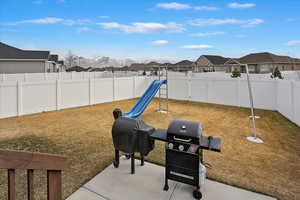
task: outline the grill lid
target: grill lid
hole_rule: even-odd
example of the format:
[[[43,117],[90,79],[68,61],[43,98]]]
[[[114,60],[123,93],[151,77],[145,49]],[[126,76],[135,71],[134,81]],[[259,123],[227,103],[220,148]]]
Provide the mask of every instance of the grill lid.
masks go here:
[[[200,137],[202,133],[202,124],[197,122],[186,121],[182,120],[173,120],[168,127],[167,132],[167,138],[170,139],[172,139],[169,137],[178,136],[184,136],[184,138],[188,138],[186,137],[193,138],[200,138]]]

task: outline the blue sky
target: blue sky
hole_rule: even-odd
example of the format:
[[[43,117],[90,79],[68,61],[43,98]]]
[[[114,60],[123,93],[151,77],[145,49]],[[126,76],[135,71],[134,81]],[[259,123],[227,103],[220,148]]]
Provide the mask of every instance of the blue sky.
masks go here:
[[[54,53],[64,54],[69,50],[77,54],[88,57],[99,56],[110,56],[116,58],[151,59],[169,59],[173,60],[186,59],[195,59],[202,54],[217,54],[230,57],[238,57],[253,52],[269,51],[274,53],[300,57],[300,0],[176,0],[172,1],[156,0],[147,1],[135,0],[112,0],[108,1],[100,0],[2,0],[0,10],[0,41],[25,49],[37,49],[50,50]]]

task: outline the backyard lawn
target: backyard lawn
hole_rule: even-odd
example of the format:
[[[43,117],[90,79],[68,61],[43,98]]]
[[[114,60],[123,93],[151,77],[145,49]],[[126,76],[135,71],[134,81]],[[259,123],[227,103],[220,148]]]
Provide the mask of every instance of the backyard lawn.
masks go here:
[[[159,107],[155,99],[142,116],[143,120],[150,125],[160,128],[166,128],[171,120],[180,119],[201,122],[204,126],[204,135],[210,135],[222,138],[222,153],[204,152],[204,160],[212,166],[208,171],[208,177],[221,182],[259,192],[276,197],[282,200],[295,200],[300,198],[300,129],[277,112],[261,110],[257,110],[257,114],[261,117],[257,122],[258,136],[264,140],[264,144],[249,143],[245,138],[251,134],[249,115],[249,109],[234,107],[200,103],[177,101],[170,101],[169,107],[171,112],[167,115],[154,111]],[[113,121],[112,110],[117,107],[128,112],[137,100],[127,100],[97,105],[31,115],[0,120],[0,148],[52,153],[66,156],[68,160],[68,166],[63,175],[63,186],[64,198],[68,196],[83,184],[113,162],[114,154],[111,133],[111,128]],[[36,199],[45,199],[46,187],[46,171],[37,171],[35,176],[36,194]],[[26,199],[26,181],[25,172],[17,169],[17,199]],[[157,141],[155,150],[145,159],[158,164],[164,164],[164,144]],[[0,170],[0,199],[7,199],[6,193],[7,175],[6,170]]]

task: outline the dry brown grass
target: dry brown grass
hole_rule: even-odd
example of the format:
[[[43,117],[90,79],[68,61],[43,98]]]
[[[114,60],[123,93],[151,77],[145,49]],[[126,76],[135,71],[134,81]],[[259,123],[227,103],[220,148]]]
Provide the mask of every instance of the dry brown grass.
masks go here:
[[[295,125],[276,112],[260,110],[256,111],[261,118],[257,123],[259,136],[264,140],[266,144],[256,144],[248,142],[245,138],[251,134],[248,109],[242,108],[191,102],[171,101],[170,105],[171,113],[167,115],[155,112],[158,103],[154,100],[141,118],[146,122],[158,128],[166,128],[172,119],[181,119],[202,122],[205,128],[204,135],[218,136],[222,138],[222,153],[205,152],[204,157],[205,161],[214,167],[208,170],[208,175],[211,179],[274,196],[283,200],[295,200],[300,198],[300,128]],[[63,175],[63,183],[64,197],[68,196],[79,187],[102,170],[113,161],[113,148],[111,134],[111,126],[113,122],[112,112],[114,108],[118,107],[127,112],[133,105],[136,100],[129,100],[98,105],[25,116],[0,120],[0,148],[33,151],[52,153],[68,156],[68,166]],[[162,143],[158,142],[154,151],[146,158],[150,161],[162,164],[164,163],[164,147]],[[37,171],[36,186],[38,190],[37,199],[45,199],[45,172]],[[18,171],[18,184],[18,199],[25,199],[26,193],[24,171]],[[0,199],[6,199],[6,170],[0,170]]]

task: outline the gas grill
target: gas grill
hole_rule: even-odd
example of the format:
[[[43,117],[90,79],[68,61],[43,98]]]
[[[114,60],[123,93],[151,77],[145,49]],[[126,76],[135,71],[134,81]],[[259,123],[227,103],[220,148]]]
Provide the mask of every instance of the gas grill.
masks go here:
[[[134,153],[138,151],[141,155],[141,165],[143,165],[145,156],[154,149],[154,141],[157,140],[164,141],[166,150],[165,157],[166,162],[165,165],[165,181],[164,190],[169,190],[168,179],[191,185],[196,187],[192,195],[197,199],[201,199],[202,195],[200,191],[199,178],[199,170],[200,162],[203,162],[203,149],[220,152],[221,148],[221,142],[220,138],[214,138],[210,136],[202,136],[202,124],[194,122],[179,120],[175,120],[170,123],[167,130],[156,129],[148,125],[141,120],[122,117],[121,110],[115,110],[114,113],[115,121],[112,128],[113,143],[115,148],[115,160],[113,164],[117,168],[119,165],[119,151],[124,152],[131,157],[131,172],[133,175],[135,170],[134,163]]]
[[[194,198],[201,199],[202,195],[200,191],[199,178],[199,168],[200,162],[203,162],[203,154],[202,149],[205,149],[220,152],[220,139],[206,136],[202,136],[202,126],[200,123],[178,120],[173,120],[170,124],[167,130],[157,130],[150,136],[154,139],[160,140],[166,142],[165,167],[165,182],[164,191],[169,189],[168,183],[168,179],[191,185],[196,187],[193,193]]]

